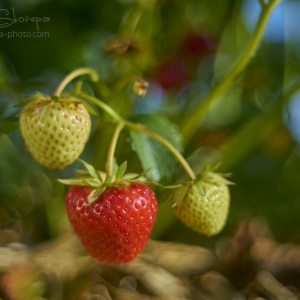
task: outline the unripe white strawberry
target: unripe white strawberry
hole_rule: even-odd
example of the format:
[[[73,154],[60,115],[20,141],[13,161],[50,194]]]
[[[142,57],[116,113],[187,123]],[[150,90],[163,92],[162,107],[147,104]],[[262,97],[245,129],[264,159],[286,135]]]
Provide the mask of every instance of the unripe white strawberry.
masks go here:
[[[173,206],[173,209],[177,217],[187,226],[199,233],[210,236],[219,233],[225,225],[228,213],[230,201],[230,195],[228,187],[229,182],[218,174],[208,172],[205,176],[188,187],[183,188],[183,195],[182,190],[175,193],[175,202]],[[178,201],[178,195],[182,197],[181,201]]]
[[[25,107],[20,117],[20,126],[22,135],[29,150],[37,161],[43,165],[51,169],[61,169],[73,163],[79,156],[82,152],[89,136],[91,127],[91,120],[88,112],[81,102],[74,98],[66,97],[53,100],[47,97],[42,98],[36,98]]]

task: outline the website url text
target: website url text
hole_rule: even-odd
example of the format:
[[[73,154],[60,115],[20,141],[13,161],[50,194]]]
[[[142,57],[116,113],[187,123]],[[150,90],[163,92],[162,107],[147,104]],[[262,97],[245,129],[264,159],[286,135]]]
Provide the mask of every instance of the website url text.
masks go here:
[[[0,38],[8,38],[6,39],[15,38],[29,38],[27,37],[41,38],[50,37],[49,32],[41,32],[39,31],[35,32],[17,31],[13,31],[15,30],[7,32],[6,33],[0,32]]]

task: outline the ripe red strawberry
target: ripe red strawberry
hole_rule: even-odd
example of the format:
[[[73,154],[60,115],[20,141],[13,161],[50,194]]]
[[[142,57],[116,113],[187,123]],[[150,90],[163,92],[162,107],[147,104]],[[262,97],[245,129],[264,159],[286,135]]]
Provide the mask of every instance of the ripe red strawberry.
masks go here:
[[[134,183],[126,187],[112,187],[108,188],[95,200],[91,203],[87,201],[94,189],[90,187],[73,185],[66,194],[66,208],[69,220],[75,232],[78,236],[86,250],[93,257],[102,262],[116,264],[125,263],[131,261],[140,253],[148,239],[152,227],[155,220],[157,209],[157,203],[154,193],[146,185]]]
[[[21,114],[20,119],[20,126],[22,135],[29,150],[37,161],[43,165],[51,169],[61,169],[74,162],[79,156],[83,150],[90,133],[91,126],[91,122],[89,114],[87,110],[79,100],[69,97],[65,97],[53,100],[46,96],[41,95],[38,97],[34,97],[25,108]]]

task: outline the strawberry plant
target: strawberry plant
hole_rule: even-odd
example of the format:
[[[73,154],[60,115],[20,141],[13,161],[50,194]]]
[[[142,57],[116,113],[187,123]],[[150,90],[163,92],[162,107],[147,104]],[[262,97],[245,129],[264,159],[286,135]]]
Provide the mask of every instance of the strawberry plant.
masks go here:
[[[288,38],[288,29],[286,40],[272,40],[267,25],[275,9],[283,9],[279,0],[211,1],[106,0],[95,2],[31,2],[14,1],[15,33],[20,26],[37,25],[23,22],[21,14],[41,16],[49,13],[50,21],[39,23],[39,32],[48,30],[54,34],[47,39],[23,39],[11,38],[1,46],[0,77],[0,299],[40,298],[49,299],[131,299],[139,298],[190,299],[276,298],[274,291],[280,290],[282,300],[300,296],[296,269],[298,253],[297,246],[291,246],[293,255],[282,258],[287,243],[298,244],[299,184],[299,170],[297,100],[299,88],[297,41]],[[260,8],[252,25],[248,9]],[[267,221],[279,242],[272,239]],[[1,26],[0,36],[9,26]]]

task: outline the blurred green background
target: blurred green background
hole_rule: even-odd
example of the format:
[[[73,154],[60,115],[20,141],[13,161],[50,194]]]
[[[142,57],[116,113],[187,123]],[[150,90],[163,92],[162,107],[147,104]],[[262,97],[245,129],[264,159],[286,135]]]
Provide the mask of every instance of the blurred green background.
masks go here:
[[[144,77],[151,84],[145,98],[133,95],[129,85],[119,90],[115,88],[108,96],[105,85],[94,88],[84,76],[84,90],[94,93],[125,117],[140,114],[159,113],[165,115],[180,128],[190,117],[197,104],[203,100],[213,84],[222,78],[249,41],[260,12],[259,0],[217,0],[213,1],[185,0],[119,0],[85,1],[9,0],[0,2],[0,111],[1,115],[0,132],[0,225],[2,229],[13,229],[19,234],[17,239],[27,244],[36,244],[57,236],[67,228],[63,200],[65,189],[56,179],[72,177],[77,164],[60,171],[50,171],[37,164],[27,151],[18,131],[18,110],[12,106],[37,91],[51,95],[60,81],[68,72],[83,66],[95,68],[107,85],[112,86],[123,77],[134,75]],[[243,218],[263,218],[268,222],[276,238],[282,241],[300,242],[299,220],[300,210],[300,164],[298,143],[300,138],[300,95],[297,91],[300,67],[300,40],[298,12],[300,8],[300,1],[282,1],[272,13],[265,33],[256,55],[228,92],[214,102],[206,113],[204,122],[193,130],[192,136],[187,139],[183,136],[185,157],[189,157],[195,169],[199,168],[205,160],[215,154],[222,162],[221,171],[232,173],[231,180],[237,184],[230,187],[232,198],[228,221],[224,230],[217,237],[207,238],[193,232],[176,220],[169,202],[160,203],[159,215],[151,236],[156,239],[177,241],[201,245],[210,245],[222,235],[231,234]],[[100,113],[100,119],[94,118],[91,137],[81,158],[101,169],[104,168],[107,150],[113,129],[107,117]],[[117,162],[129,161],[129,171],[140,172],[142,167],[124,135],[117,150]],[[24,16],[42,18],[47,17],[50,21],[37,23],[32,21],[22,22]],[[41,37],[19,36],[20,32],[45,34]],[[281,102],[282,96],[294,83],[297,87]],[[7,27],[8,18],[13,18],[13,12],[17,21]]]

